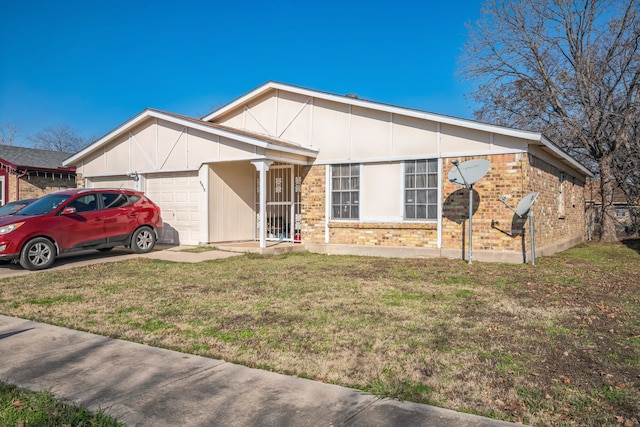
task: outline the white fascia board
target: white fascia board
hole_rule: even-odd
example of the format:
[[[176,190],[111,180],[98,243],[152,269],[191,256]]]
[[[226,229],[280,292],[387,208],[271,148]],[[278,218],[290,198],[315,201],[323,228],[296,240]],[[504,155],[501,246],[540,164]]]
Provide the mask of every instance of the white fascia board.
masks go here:
[[[225,137],[237,141],[262,148],[299,155],[306,156],[317,154],[319,150],[314,148],[303,148],[299,149],[272,144],[259,139],[237,134],[232,132],[196,123],[154,110],[146,109],[141,113],[98,140],[89,146],[64,161],[62,165],[72,165],[80,159],[97,150],[113,138],[131,129],[144,120],[150,117],[161,119],[170,122],[218,136]]]

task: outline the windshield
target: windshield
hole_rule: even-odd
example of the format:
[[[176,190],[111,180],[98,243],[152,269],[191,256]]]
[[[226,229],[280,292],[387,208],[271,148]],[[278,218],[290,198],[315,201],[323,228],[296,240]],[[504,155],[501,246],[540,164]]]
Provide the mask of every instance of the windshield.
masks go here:
[[[41,198],[17,212],[15,215],[25,216],[30,215],[39,215],[46,214],[54,210],[61,204],[67,200],[72,196],[66,195],[51,194]]]
[[[12,214],[22,206],[14,204],[9,203],[11,204],[7,204],[2,207],[0,207],[0,216],[8,215]]]

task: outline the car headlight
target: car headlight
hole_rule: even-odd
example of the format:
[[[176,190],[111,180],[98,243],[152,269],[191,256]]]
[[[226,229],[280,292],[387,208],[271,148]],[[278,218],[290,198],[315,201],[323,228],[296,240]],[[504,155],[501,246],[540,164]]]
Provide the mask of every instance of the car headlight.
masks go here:
[[[10,233],[18,228],[25,223],[23,222],[17,222],[19,223],[15,223],[0,227],[0,235],[4,235]]]

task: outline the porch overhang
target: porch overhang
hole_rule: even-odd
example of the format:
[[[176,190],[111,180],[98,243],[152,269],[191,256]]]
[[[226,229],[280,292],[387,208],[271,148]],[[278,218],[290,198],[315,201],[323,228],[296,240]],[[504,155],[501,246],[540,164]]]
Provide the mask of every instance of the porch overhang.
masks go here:
[[[111,141],[128,132],[146,120],[153,119],[158,119],[190,129],[196,130],[220,138],[226,138],[247,145],[247,153],[255,158],[261,155],[256,156],[256,151],[266,152],[265,157],[278,161],[296,164],[309,164],[317,157],[319,150],[315,148],[306,147],[279,139],[229,127],[175,114],[152,109],[147,109],[77,153],[63,161],[64,166],[76,166],[82,164],[83,160],[105,148]]]

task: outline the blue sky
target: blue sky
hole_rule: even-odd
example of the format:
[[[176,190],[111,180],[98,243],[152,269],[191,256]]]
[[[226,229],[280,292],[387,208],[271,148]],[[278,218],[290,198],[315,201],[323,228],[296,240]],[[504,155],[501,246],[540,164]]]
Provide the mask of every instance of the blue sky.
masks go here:
[[[0,5],[0,53],[0,126],[12,122],[19,130],[18,145],[29,145],[25,138],[46,128],[66,124],[86,138],[102,136],[147,107],[155,108],[198,118],[271,80],[337,94],[355,93],[364,99],[471,119],[472,104],[465,96],[471,88],[455,76],[457,60],[466,36],[465,23],[476,20],[482,1],[431,2],[426,0],[362,1],[176,1],[150,0],[106,1],[39,1],[3,1]]]

